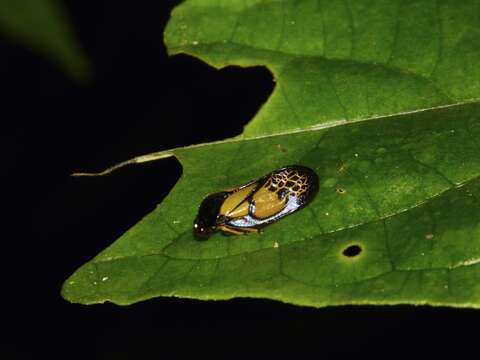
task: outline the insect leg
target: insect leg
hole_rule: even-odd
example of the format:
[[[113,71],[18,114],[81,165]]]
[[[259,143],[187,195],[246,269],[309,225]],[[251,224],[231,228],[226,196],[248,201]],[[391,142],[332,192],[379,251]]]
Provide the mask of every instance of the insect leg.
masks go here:
[[[258,229],[252,228],[235,228],[225,225],[218,227],[218,229],[226,233],[237,235],[239,235],[249,233],[257,233],[258,231]]]

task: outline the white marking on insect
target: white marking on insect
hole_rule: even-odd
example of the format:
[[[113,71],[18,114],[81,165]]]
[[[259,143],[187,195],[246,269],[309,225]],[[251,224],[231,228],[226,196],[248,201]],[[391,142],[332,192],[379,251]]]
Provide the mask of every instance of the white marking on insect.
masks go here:
[[[287,214],[298,208],[297,200],[294,195],[290,194],[288,198],[288,201],[285,207],[278,213],[270,217],[261,220],[255,219],[249,214],[243,217],[244,218],[233,219],[228,222],[229,225],[240,227],[252,227],[271,222],[271,218],[281,218],[285,214]],[[249,210],[252,211],[252,209]]]

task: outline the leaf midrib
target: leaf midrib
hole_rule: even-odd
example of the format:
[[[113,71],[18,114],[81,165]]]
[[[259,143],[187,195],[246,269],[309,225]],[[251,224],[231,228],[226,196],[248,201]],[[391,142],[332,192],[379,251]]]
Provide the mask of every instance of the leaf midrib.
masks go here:
[[[346,126],[371,121],[379,121],[390,118],[406,116],[425,112],[445,109],[480,103],[480,98],[473,98],[452,104],[441,105],[427,108],[416,109],[414,110],[385,115],[373,116],[351,120],[340,119],[314,125],[307,128],[303,128],[291,129],[280,132],[254,136],[246,136],[242,134],[235,137],[225,139],[211,142],[196,144],[159,151],[139,156],[124,162],[127,164],[142,163],[178,155],[178,151],[194,149],[212,145],[229,144],[239,142],[244,142],[285,136],[295,134],[307,133],[313,131],[318,131],[332,128],[343,125]]]

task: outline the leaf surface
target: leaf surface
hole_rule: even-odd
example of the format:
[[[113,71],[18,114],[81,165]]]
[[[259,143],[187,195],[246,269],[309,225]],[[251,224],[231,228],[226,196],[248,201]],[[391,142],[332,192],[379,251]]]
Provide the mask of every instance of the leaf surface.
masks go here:
[[[109,301],[124,305],[157,296],[177,296],[204,299],[226,299],[238,296],[271,298],[302,305],[322,306],[344,304],[389,304],[404,303],[480,307],[480,103],[479,37],[478,8],[477,2],[419,1],[223,1],[199,0],[182,3],[173,13],[164,37],[171,53],[190,53],[217,67],[265,65],[272,71],[277,84],[272,96],[238,138],[158,153],[156,157],[175,155],[183,165],[182,177],[162,204],[108,248],[78,270],[64,283],[63,294],[67,300],[88,304]],[[308,207],[266,227],[262,234],[227,238],[217,233],[207,243],[193,240],[192,223],[201,201],[207,194],[241,184],[287,164],[303,164],[316,170],[320,177],[320,191]],[[349,249],[354,245],[361,251],[353,257]]]

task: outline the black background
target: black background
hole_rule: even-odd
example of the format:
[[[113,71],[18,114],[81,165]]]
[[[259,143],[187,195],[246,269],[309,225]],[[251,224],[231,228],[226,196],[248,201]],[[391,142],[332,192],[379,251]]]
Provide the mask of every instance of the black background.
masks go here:
[[[67,303],[60,296],[61,283],[77,268],[90,259],[153,209],[166,195],[181,174],[181,166],[174,158],[123,169],[109,176],[98,178],[73,178],[68,175],[76,171],[95,171],[134,156],[169,148],[222,139],[239,134],[274,88],[271,73],[265,68],[230,68],[218,71],[196,59],[186,56],[167,57],[162,38],[163,30],[175,1],[130,2],[73,0],[66,3],[78,36],[96,70],[94,81],[86,86],[73,83],[60,70],[37,54],[2,38],[0,42],[1,99],[1,138],[4,169],[3,202],[6,212],[3,236],[2,287],[2,354],[15,357],[38,358],[39,354],[59,355],[64,358],[119,359],[147,358],[150,353],[172,359],[193,349],[196,358],[202,354],[241,357],[246,350],[260,349],[263,354],[293,354],[307,350],[323,354],[360,356],[380,351],[386,358],[405,350],[413,356],[454,349],[456,353],[477,346],[480,311],[458,309],[400,306],[382,307],[350,306],[319,309],[299,307],[268,300],[251,299],[211,302],[171,298],[158,298],[126,307],[109,304],[86,306]]]

